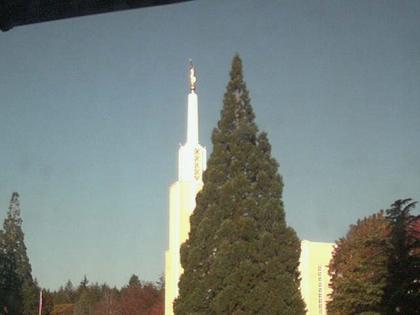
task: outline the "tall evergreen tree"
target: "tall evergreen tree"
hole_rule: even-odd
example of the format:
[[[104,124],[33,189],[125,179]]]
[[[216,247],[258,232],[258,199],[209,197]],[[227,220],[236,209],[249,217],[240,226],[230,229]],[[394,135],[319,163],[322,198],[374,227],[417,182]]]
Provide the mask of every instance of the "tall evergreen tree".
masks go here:
[[[8,283],[7,279],[8,273],[8,263],[7,258],[4,252],[2,240],[3,240],[3,232],[0,228],[0,314],[2,314],[2,310],[6,305],[6,295],[8,291],[9,291],[7,287]]]
[[[16,258],[12,255],[8,255],[6,251],[6,247],[4,233],[0,229],[0,314],[5,314],[9,313],[16,314],[20,314],[22,307],[21,308],[22,294],[21,289],[22,285],[21,281],[16,271]]]
[[[141,286],[141,282],[137,275],[134,274],[130,277],[129,282],[129,286]]]
[[[31,272],[31,266],[27,255],[22,226],[22,220],[20,214],[19,194],[14,192],[11,199],[9,209],[3,225],[4,232],[3,233],[1,245],[3,254],[6,258],[9,267],[14,269],[9,271],[9,275],[16,281],[10,285],[14,288],[10,292],[9,296],[12,302],[9,303],[15,303],[13,314],[31,315],[36,312],[37,296],[34,292],[37,288],[36,284],[33,280]],[[16,273],[13,277],[12,273]]]
[[[328,314],[335,315],[364,314],[362,313],[382,314],[383,310],[384,296],[388,271],[389,225],[382,210],[381,212],[357,221],[357,224],[351,225],[348,234],[336,242],[336,246],[330,263],[329,270],[331,277],[331,281],[330,285],[332,289],[331,299],[328,303]]]
[[[417,230],[420,216],[415,216],[410,213],[417,203],[411,199],[396,200],[387,211],[387,217],[391,226],[391,248],[389,254],[389,274],[386,295],[386,314],[420,314],[420,231]]]
[[[212,135],[213,151],[209,159],[207,169],[203,175],[204,187],[197,197],[197,204],[191,219],[191,228],[188,240],[181,247],[181,261],[184,271],[179,284],[179,296],[175,303],[175,314],[275,314],[294,315],[305,314],[305,307],[300,294],[298,266],[300,251],[300,242],[294,230],[286,224],[282,198],[283,183],[278,171],[278,164],[271,155],[271,147],[265,133],[260,133],[254,121],[255,116],[251,106],[249,94],[243,79],[241,59],[237,54],[233,59],[230,78],[225,95],[220,120]]]

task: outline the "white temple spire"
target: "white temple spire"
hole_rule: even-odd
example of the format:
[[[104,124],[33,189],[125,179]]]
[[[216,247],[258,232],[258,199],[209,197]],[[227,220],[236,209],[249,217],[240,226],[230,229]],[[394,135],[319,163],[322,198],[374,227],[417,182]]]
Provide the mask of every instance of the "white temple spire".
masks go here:
[[[188,96],[188,107],[187,130],[187,144],[196,145],[198,144],[198,104],[197,95],[195,92],[197,79],[195,73],[195,69],[190,58],[190,92]]]
[[[198,103],[196,91],[196,80],[195,69],[190,61],[189,77],[190,89],[188,96],[187,133],[187,140],[185,144],[180,146],[178,153],[178,181],[171,185],[170,189],[169,206],[169,247],[165,255],[165,315],[173,315],[173,302],[178,295],[178,282],[183,271],[180,260],[180,248],[187,238],[190,228],[189,219],[195,207],[195,197],[197,192],[201,190],[203,184],[202,179],[202,174],[206,167],[206,149],[199,144],[198,135]]]
[[[195,91],[197,78],[196,77],[195,72],[195,68],[192,62],[192,59],[189,59],[190,65],[190,86],[191,92]]]

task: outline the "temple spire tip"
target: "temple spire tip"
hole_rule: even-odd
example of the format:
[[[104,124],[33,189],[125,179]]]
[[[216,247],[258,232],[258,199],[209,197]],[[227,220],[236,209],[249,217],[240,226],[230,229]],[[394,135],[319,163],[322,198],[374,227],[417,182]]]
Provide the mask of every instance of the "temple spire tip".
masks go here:
[[[189,59],[189,69],[190,87],[190,91],[193,92],[195,91],[196,87],[197,78],[195,72],[195,68],[192,62],[192,59]]]

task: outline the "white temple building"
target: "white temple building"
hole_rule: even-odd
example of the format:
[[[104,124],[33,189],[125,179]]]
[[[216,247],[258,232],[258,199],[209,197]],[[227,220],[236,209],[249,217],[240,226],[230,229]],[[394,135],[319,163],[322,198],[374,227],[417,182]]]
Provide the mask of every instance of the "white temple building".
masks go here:
[[[180,247],[187,239],[190,228],[190,223],[189,219],[195,207],[195,200],[196,194],[202,189],[202,174],[206,167],[206,149],[199,144],[198,111],[198,98],[195,92],[196,82],[195,70],[191,63],[190,72],[190,93],[188,94],[187,125],[187,138],[186,143],[179,148],[178,157],[178,181],[171,185],[170,189],[169,206],[169,248],[166,252],[165,259],[165,315],[169,315],[173,314],[173,302],[178,295],[178,281],[183,271],[180,261]]]
[[[299,269],[301,278],[300,289],[303,299],[306,305],[307,315],[327,315],[327,310],[326,306],[332,289],[329,287],[330,277],[328,273],[328,266],[331,259],[334,247],[334,243],[314,242],[305,240],[301,240],[301,251]]]
[[[195,70],[191,63],[190,72],[190,93],[188,94],[187,135],[186,143],[179,148],[178,157],[178,180],[170,186],[169,207],[169,247],[165,254],[165,315],[174,315],[173,303],[178,294],[178,282],[183,271],[180,261],[180,246],[186,241],[190,228],[190,216],[195,208],[195,196],[203,187],[202,176],[203,172],[206,168],[206,149],[199,144],[198,101],[196,91],[196,81]],[[301,244],[301,253],[299,270],[301,275],[301,283],[300,287],[302,296],[306,305],[307,315],[327,315],[326,305],[330,291],[329,284],[328,265],[332,255],[334,244],[330,243],[313,242],[304,240]]]

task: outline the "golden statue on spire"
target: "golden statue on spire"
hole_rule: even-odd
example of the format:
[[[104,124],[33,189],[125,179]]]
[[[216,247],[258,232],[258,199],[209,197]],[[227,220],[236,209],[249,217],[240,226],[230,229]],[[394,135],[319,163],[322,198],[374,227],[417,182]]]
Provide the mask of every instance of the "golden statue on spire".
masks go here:
[[[192,59],[189,60],[190,64],[190,87],[191,91],[195,91],[197,78],[196,79],[194,64],[193,66]]]

